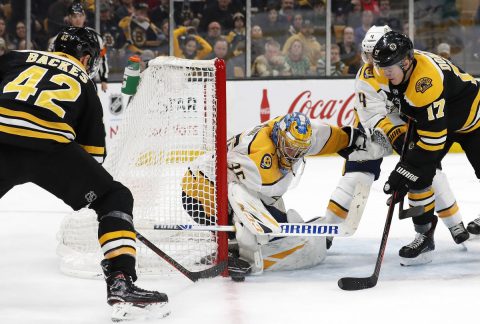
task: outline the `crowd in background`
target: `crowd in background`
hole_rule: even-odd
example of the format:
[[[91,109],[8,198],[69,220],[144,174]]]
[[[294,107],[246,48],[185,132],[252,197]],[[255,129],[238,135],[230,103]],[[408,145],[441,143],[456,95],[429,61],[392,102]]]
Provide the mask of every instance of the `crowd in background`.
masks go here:
[[[169,16],[169,0],[100,0],[100,33],[105,43],[111,72],[121,74],[128,55],[139,54],[144,62],[160,55],[167,55],[172,51],[174,56],[193,59],[209,59],[218,57],[226,60],[228,78],[241,78],[247,75],[247,63],[250,68],[252,77],[305,76],[326,76],[326,38],[327,34],[326,17],[326,0],[251,0],[250,24],[251,28],[248,42],[246,32],[246,0],[187,0],[174,2],[174,19],[173,38],[170,45]],[[414,2],[414,41],[416,49],[431,51],[450,58],[473,74],[480,74],[480,15],[479,0],[423,0]],[[409,34],[408,13],[408,0],[397,1],[385,0],[331,0],[331,23],[328,29],[331,33],[330,60],[330,76],[355,75],[361,64],[361,42],[367,30],[373,25],[388,25],[394,30]],[[48,48],[49,42],[64,26],[69,24],[68,9],[74,0],[32,0],[31,21],[32,39],[29,48],[43,50]],[[0,54],[11,49],[26,49],[25,0],[0,0]],[[95,0],[75,0],[81,2],[85,10],[87,26],[95,28]],[[250,44],[250,62],[246,63],[247,43]]]

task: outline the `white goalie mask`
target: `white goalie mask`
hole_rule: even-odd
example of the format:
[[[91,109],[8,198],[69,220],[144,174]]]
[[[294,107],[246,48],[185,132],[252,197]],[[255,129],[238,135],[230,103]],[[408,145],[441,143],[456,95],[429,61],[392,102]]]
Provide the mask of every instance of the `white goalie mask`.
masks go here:
[[[361,56],[364,63],[372,63],[371,56],[373,49],[378,41],[382,36],[388,32],[393,30],[387,25],[381,26],[377,26],[373,25],[367,32],[362,42],[362,51]]]

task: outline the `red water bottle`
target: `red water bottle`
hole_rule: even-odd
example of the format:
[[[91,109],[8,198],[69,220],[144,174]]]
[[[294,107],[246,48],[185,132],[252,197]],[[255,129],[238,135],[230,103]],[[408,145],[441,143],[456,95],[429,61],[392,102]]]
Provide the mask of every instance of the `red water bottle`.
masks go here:
[[[270,108],[268,99],[267,94],[267,89],[263,89],[262,102],[261,100],[260,111],[260,120],[262,123],[269,120],[270,118]]]

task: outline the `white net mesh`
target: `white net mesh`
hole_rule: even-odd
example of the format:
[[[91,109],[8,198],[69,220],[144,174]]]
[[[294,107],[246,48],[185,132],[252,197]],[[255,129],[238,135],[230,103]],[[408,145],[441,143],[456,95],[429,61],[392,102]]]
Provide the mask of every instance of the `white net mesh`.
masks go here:
[[[217,105],[214,61],[196,61],[171,58],[158,58],[150,62],[149,67],[143,74],[136,94],[126,110],[122,124],[104,165],[109,172],[132,191],[135,201],[133,214],[136,229],[161,249],[190,270],[198,270],[211,266],[217,252],[217,236],[211,232],[171,231],[152,230],[154,224],[189,224],[194,222],[182,205],[182,191],[186,191],[198,198],[190,201],[187,209],[197,216],[200,222],[217,223],[215,194],[216,158],[216,123]],[[59,241],[58,253],[61,257],[61,270],[66,274],[89,277],[101,274],[99,263],[103,257],[97,240],[97,226],[96,215],[92,210],[85,209],[68,215],[63,222],[58,235]],[[168,264],[141,243],[137,241],[137,265],[139,274],[164,274],[173,270]],[[204,177],[202,181],[193,176],[183,177],[191,165],[196,165]],[[203,211],[212,216],[206,218]]]

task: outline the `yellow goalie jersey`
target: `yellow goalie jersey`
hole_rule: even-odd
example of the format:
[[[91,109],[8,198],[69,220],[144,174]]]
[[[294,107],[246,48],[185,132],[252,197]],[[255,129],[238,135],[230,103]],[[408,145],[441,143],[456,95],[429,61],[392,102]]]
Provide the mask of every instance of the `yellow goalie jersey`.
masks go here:
[[[297,173],[304,161],[300,160],[292,166],[292,170],[287,171],[280,168],[275,145],[271,138],[274,123],[284,117],[281,116],[244,132],[229,139],[227,160],[228,166],[228,182],[240,183],[253,192],[258,193],[264,203],[272,204],[287,191],[294,178],[300,176],[301,172]],[[182,180],[182,204],[186,212],[198,223],[206,225],[215,223],[215,177],[214,170],[211,166],[214,157],[209,153],[205,153],[192,162],[186,171]],[[312,146],[306,155],[318,155],[335,153],[348,146],[348,135],[338,127],[325,124],[318,121],[312,120]]]
[[[271,138],[274,123],[284,117],[281,116],[264,123],[242,133],[229,140],[228,147],[228,181],[240,183],[244,185],[249,189],[262,195],[268,197],[280,197],[286,192],[304,161],[300,160],[292,166],[290,172],[280,168],[275,145]],[[338,127],[325,124],[315,120],[311,120],[312,130],[312,146],[306,155],[309,156],[335,153],[348,146],[348,135]]]

